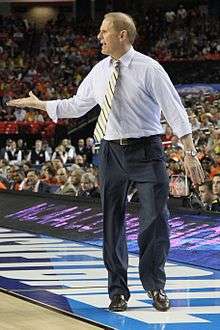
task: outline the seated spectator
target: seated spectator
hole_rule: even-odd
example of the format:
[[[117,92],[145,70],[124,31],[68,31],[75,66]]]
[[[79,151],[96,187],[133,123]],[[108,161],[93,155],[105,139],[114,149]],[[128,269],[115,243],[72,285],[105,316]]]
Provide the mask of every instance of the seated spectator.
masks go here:
[[[85,143],[84,139],[79,139],[77,145],[75,149],[76,150],[76,154],[79,155],[84,156],[86,154]]]
[[[57,147],[56,147],[51,159],[53,160],[56,159],[60,159],[63,165],[67,163],[68,155],[68,154],[63,145],[61,144]]]
[[[56,179],[57,177],[57,183],[59,187],[58,189],[53,192],[56,194],[65,195],[69,195],[76,196],[76,190],[74,186],[68,181],[68,177],[67,172],[65,168],[61,168],[57,170],[57,174]]]
[[[162,137],[163,144],[165,149],[166,149],[172,146],[171,140],[174,135],[173,136],[173,132],[170,126],[168,125],[166,125],[165,132],[165,133]]]
[[[28,172],[26,178],[22,181],[20,185],[19,190],[23,190],[35,192],[42,193],[50,193],[51,190],[49,185],[41,180],[40,181],[39,176],[37,172],[33,170],[32,170]]]
[[[76,191],[76,195],[77,197],[80,189],[81,183],[81,181],[82,175],[85,173],[81,168],[77,169],[76,169],[71,172],[69,177],[69,181],[74,187]]]
[[[6,190],[7,189],[6,185],[2,182],[0,180],[0,190]]]
[[[10,190],[19,191],[20,185],[24,179],[25,177],[25,175],[22,169],[16,168],[15,168],[12,174],[12,182],[10,186]]]
[[[24,155],[21,150],[18,149],[15,141],[12,141],[12,142],[9,148],[5,151],[4,158],[5,160],[9,162],[10,165],[21,163],[22,160],[24,160]]]
[[[85,166],[85,158],[84,160],[83,156],[80,155],[76,155],[75,160],[75,164],[82,168],[86,167]]]
[[[45,161],[49,161],[50,159],[50,157],[47,151],[43,149],[42,145],[42,141],[40,140],[36,140],[35,143],[35,148],[28,154],[27,159],[27,160],[31,162],[31,164],[39,165],[45,163]]]
[[[210,176],[212,179],[215,175],[220,174],[220,153],[218,154],[213,153],[212,156],[214,157],[212,157],[214,161],[215,162],[211,165],[210,170]]]
[[[96,178],[90,173],[84,173],[82,176],[81,180],[80,187],[78,194],[78,196],[85,197],[91,197],[96,198],[100,197],[100,194],[98,189],[96,185]]]
[[[57,185],[56,171],[55,170],[52,166],[47,166],[43,169],[42,170],[42,174],[41,179],[45,182],[50,185]]]
[[[212,210],[212,204],[214,197],[212,191],[212,182],[210,181],[206,181],[208,182],[205,182],[201,185],[200,185],[198,189],[199,189],[199,196],[202,203],[202,207],[206,210]]]
[[[212,203],[212,211],[215,211],[220,212],[220,173],[219,173],[215,175],[212,180],[212,190],[214,197],[214,199]]]
[[[53,167],[56,172],[59,171],[57,170],[63,168],[63,164],[61,160],[56,158],[57,159],[52,159],[51,162]]]
[[[24,155],[25,157],[28,153],[27,146],[27,142],[20,138],[20,139],[17,140],[17,146],[18,150],[22,150],[21,151]]]
[[[63,139],[61,144],[64,148],[64,149],[67,154],[67,163],[73,163],[76,156],[76,152],[75,147],[71,145],[71,140],[69,139]]]
[[[8,150],[10,150],[11,145],[13,141],[11,140],[13,139],[8,138],[10,139],[7,139],[4,147],[2,149],[1,147],[0,154],[0,158],[3,159],[4,159],[5,152]]]
[[[16,122],[17,121],[24,121],[26,117],[26,110],[25,110],[21,108],[22,109],[15,109],[14,114]]]
[[[190,123],[191,123],[192,131],[193,132],[199,130],[201,125],[199,121],[196,116],[197,115],[193,115],[189,117]]]
[[[95,146],[93,138],[89,137],[86,140],[85,153],[86,157],[85,160],[85,164],[88,165],[93,164],[93,157],[95,153]]]

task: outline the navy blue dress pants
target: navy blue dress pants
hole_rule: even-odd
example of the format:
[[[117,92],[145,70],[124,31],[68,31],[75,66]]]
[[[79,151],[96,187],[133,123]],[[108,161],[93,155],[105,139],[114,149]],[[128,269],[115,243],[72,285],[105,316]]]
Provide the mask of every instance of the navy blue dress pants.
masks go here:
[[[143,139],[137,140],[137,142],[124,146],[110,141],[102,140],[99,153],[100,161],[100,185],[103,214],[103,253],[104,261],[108,274],[108,288],[110,300],[116,294],[123,294],[128,301],[130,294],[127,281],[128,255],[125,231],[125,213],[127,201],[127,194],[130,183],[134,182],[137,188],[140,202],[140,217],[138,242],[139,248],[139,271],[140,279],[145,290],[158,289],[164,288],[166,279],[164,268],[170,245],[169,238],[167,201],[168,195],[168,179],[160,135],[155,135]]]

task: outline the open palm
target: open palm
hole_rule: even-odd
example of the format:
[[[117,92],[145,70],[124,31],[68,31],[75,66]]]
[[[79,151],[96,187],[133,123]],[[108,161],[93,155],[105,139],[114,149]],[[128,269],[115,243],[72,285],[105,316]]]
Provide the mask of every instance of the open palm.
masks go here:
[[[41,101],[30,91],[29,93],[29,97],[17,99],[11,100],[6,103],[8,106],[23,107],[39,108],[39,105]]]

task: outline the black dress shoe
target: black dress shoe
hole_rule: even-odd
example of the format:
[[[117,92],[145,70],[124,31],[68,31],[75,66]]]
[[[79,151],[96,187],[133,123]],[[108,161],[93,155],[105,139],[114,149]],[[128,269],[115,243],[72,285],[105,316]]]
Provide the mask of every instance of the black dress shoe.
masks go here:
[[[125,311],[127,308],[127,304],[126,300],[125,300],[123,295],[114,295],[109,306],[109,310],[111,311],[120,312]]]
[[[160,290],[152,290],[148,291],[148,296],[153,299],[153,305],[157,310],[162,311],[167,311],[170,307],[170,302],[167,296],[165,291],[162,289],[158,289]]]

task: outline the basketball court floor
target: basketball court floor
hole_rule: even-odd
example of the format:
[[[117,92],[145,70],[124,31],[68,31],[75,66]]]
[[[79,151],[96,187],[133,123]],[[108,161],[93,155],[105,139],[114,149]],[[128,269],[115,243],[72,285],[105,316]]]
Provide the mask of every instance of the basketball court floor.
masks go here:
[[[172,308],[167,312],[156,311],[152,306],[151,301],[145,293],[139,280],[138,271],[138,254],[129,253],[129,286],[131,293],[127,312],[117,313],[108,311],[109,300],[107,293],[107,274],[103,263],[101,247],[81,241],[74,241],[11,229],[0,227],[0,279],[1,295],[0,314],[5,315],[0,317],[0,328],[4,330],[15,329],[19,330],[52,329],[76,330],[91,329],[101,329],[142,330],[195,330],[199,329],[208,330],[220,330],[220,271],[212,268],[206,268],[207,262],[202,266],[194,266],[190,264],[177,262],[168,262],[166,266],[167,280],[166,290],[172,302]],[[16,308],[16,300],[21,306],[23,318]],[[84,318],[87,323],[80,323]],[[74,319],[75,315],[79,319]]]

